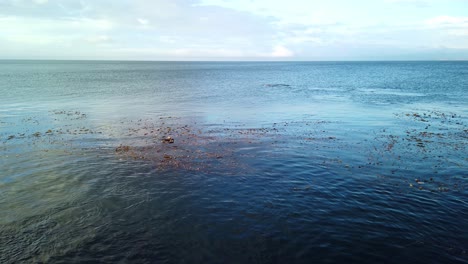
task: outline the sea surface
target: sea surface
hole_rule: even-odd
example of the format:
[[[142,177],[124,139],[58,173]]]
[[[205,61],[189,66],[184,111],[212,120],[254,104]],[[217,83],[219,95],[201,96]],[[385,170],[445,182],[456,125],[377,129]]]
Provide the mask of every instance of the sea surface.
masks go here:
[[[0,61],[0,263],[393,263],[468,263],[468,62],[128,62],[106,61]]]

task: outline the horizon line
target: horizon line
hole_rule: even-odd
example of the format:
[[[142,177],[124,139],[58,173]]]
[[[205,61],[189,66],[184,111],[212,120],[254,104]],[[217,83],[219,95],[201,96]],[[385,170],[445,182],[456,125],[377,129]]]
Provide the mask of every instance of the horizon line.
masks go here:
[[[74,62],[280,62],[278,63],[285,62],[468,62],[468,59],[421,59],[413,60],[415,59],[404,60],[398,59],[376,60],[351,60],[347,59],[341,60],[208,60],[145,60],[123,59],[6,59],[0,58],[0,61],[39,61]]]

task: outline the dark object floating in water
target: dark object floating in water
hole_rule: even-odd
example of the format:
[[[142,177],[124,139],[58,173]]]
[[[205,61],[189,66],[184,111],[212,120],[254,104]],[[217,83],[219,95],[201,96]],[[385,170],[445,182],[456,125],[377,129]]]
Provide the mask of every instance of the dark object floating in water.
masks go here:
[[[169,136],[163,139],[163,143],[174,143],[174,139],[171,137]]]
[[[268,87],[291,87],[291,85],[287,84],[283,84],[280,83],[276,84],[266,84],[263,86]]]
[[[119,145],[121,146],[117,147],[115,151],[118,152],[126,152],[130,151],[131,147],[130,149],[130,146]]]

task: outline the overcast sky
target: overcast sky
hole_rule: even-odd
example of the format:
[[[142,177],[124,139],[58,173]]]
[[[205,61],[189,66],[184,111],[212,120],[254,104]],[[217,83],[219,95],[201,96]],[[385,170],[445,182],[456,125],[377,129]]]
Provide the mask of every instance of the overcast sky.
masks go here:
[[[289,0],[285,1],[261,0],[81,0],[0,0],[0,59],[102,59],[125,60],[446,60],[468,60],[468,0]]]

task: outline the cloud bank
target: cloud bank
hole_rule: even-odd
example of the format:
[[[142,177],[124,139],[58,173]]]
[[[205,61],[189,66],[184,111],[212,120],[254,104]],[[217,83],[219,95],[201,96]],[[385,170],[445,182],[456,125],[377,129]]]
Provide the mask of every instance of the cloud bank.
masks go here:
[[[236,1],[218,0],[173,0],[125,0],[119,1],[103,0],[99,1],[87,0],[0,0],[0,59],[97,59],[128,60],[339,60],[468,59],[468,10],[468,2],[460,0],[436,1],[432,0],[412,0],[342,1],[338,0],[320,1],[293,0],[289,1],[243,0]]]

